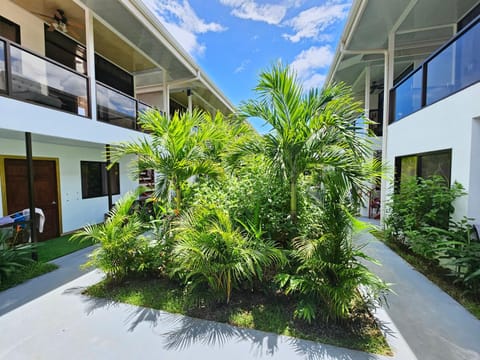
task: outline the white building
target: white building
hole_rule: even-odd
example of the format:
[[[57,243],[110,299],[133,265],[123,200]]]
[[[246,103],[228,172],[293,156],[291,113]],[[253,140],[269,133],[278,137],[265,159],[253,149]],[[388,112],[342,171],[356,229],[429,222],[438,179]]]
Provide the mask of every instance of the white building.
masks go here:
[[[469,195],[459,199],[456,205],[456,217],[467,215],[480,221],[480,0],[354,0],[327,82],[343,81],[352,86],[357,97],[364,101],[366,114],[377,120],[381,125],[375,130],[379,136],[378,148],[383,158],[395,171],[395,180],[400,183],[408,174],[427,177],[433,174],[441,174],[451,181],[459,181],[465,188]],[[384,181],[382,185],[382,206],[392,187]]]
[[[29,207],[28,198],[26,148],[28,136],[32,139],[34,180],[35,206],[43,209],[46,216],[45,232],[40,239],[53,237],[79,228],[88,223],[101,222],[109,206],[109,200],[113,202],[122,194],[138,185],[129,177],[126,159],[110,172],[110,186],[106,180],[105,159],[106,145],[143,136],[136,124],[137,113],[151,105],[167,113],[196,106],[211,112],[220,111],[228,115],[234,107],[140,0],[47,0],[41,1],[19,0],[0,0],[0,213],[6,215]]]

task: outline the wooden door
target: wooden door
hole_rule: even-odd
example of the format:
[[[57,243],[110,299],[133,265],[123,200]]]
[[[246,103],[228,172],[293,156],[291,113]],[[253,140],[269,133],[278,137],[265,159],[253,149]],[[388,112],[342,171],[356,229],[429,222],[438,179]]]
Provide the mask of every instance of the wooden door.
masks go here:
[[[59,221],[58,198],[56,167],[55,160],[33,160],[34,176],[35,206],[43,210],[46,218],[43,233],[39,233],[39,240],[41,241],[53,238],[59,236]],[[6,187],[7,211],[10,214],[29,208],[28,195],[27,161],[23,159],[4,159]]]

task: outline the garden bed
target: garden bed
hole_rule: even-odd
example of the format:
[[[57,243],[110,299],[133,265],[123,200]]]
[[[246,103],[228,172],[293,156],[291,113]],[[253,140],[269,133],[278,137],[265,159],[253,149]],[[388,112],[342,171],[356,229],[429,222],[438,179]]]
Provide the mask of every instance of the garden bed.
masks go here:
[[[400,256],[417,270],[425,276],[457,301],[478,319],[480,319],[480,299],[466,293],[466,289],[462,287],[460,282],[454,282],[455,278],[451,276],[450,272],[433,261],[416,254],[406,246],[403,246],[397,242],[387,240],[381,230],[377,232],[373,233],[379,240],[383,242],[392,250]]]
[[[292,318],[296,304],[293,298],[278,294],[268,295],[246,291],[234,293],[230,304],[199,305],[198,301],[194,306],[192,301],[178,284],[165,279],[130,279],[120,284],[104,281],[92,286],[85,291],[87,295],[166,311],[203,319],[225,323],[236,326],[270,332],[334,345],[378,354],[391,355],[391,351],[373,316],[366,310],[354,314],[348,321],[342,324],[328,323],[317,319],[311,324]]]

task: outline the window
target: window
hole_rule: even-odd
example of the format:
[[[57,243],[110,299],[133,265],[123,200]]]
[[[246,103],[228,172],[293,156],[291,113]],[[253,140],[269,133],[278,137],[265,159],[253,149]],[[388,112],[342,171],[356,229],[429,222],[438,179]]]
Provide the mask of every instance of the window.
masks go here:
[[[99,197],[108,195],[107,175],[109,175],[112,194],[120,194],[119,165],[116,163],[108,173],[107,171],[105,162],[81,161],[81,170],[82,192],[82,198],[88,198]]]
[[[0,17],[0,36],[18,44],[20,44],[20,26],[11,21],[1,16]]]
[[[399,157],[395,158],[395,161],[397,191],[403,182],[411,176],[426,178],[436,175],[442,176],[446,179],[448,184],[450,184],[451,178],[451,150],[444,150],[440,151]]]
[[[133,76],[97,54],[95,54],[95,75],[97,80],[122,92],[132,97],[134,94]]]
[[[84,46],[71,39],[58,31],[49,31],[47,24],[44,31],[45,33],[45,56],[58,62],[82,74],[86,74],[87,72],[86,50]]]

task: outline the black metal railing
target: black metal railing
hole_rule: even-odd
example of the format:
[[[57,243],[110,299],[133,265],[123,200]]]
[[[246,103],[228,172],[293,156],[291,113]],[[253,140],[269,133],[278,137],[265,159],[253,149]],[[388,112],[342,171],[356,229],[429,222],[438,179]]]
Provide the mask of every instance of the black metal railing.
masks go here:
[[[423,64],[398,84],[390,90],[390,122],[397,121],[423,108],[447,97],[480,81],[480,55],[478,51],[480,47],[480,18],[477,18],[472,24],[464,29],[427,59]]]

